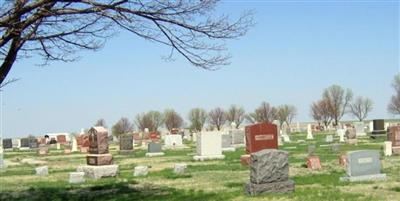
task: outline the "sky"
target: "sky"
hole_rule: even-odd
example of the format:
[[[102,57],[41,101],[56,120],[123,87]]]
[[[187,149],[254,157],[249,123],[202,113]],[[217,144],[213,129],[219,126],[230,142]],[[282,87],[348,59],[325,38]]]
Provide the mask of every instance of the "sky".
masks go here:
[[[104,118],[108,126],[112,126],[120,117],[127,117],[132,120],[136,114],[152,110],[163,111],[168,108],[173,108],[186,119],[190,108],[201,107],[208,110],[218,107],[228,108],[232,104],[243,106],[247,112],[253,111],[264,100],[275,106],[289,104],[296,106],[298,113],[294,121],[310,121],[310,104],[320,99],[324,89],[334,84],[351,89],[355,96],[366,96],[374,101],[374,109],[367,118],[394,118],[386,110],[390,98],[394,93],[391,83],[395,74],[399,72],[399,1],[271,1],[253,0],[251,1],[222,1],[216,9],[216,15],[229,14],[234,18],[246,10],[254,11],[255,26],[242,38],[228,42],[229,53],[232,55],[231,64],[216,71],[209,71],[197,68],[178,55],[174,56],[175,60],[166,62],[162,57],[168,55],[169,49],[158,44],[150,42],[124,32],[113,38],[108,40],[104,48],[96,52],[84,51],[76,53],[82,58],[74,63],[53,62],[46,66],[36,66],[41,61],[39,56],[17,61],[7,78],[19,78],[20,80],[5,87],[1,93],[1,130],[4,137],[22,137],[30,134],[39,135],[56,132],[79,132],[81,128],[89,128],[100,118]],[[346,115],[343,119],[352,121],[352,116]]]

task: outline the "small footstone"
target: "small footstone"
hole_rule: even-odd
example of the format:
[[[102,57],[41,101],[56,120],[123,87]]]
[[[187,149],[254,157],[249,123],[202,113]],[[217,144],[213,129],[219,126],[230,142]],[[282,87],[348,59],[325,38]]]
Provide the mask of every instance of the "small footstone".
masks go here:
[[[136,166],[134,169],[134,175],[135,177],[142,176],[146,176],[148,173],[148,167],[146,166]]]
[[[35,168],[36,174],[36,175],[41,176],[47,176],[48,174],[48,166],[43,166]]]
[[[187,164],[183,163],[178,163],[180,164],[175,164],[174,167],[174,173],[179,174],[184,174],[187,167]]]
[[[157,152],[155,153],[145,153],[147,154],[144,156],[148,157],[152,157],[163,156],[166,154],[163,152]]]
[[[113,177],[117,175],[119,167],[118,165],[110,165],[96,166],[86,165],[84,166],[80,166],[77,168],[77,172],[84,172],[87,177],[94,179],[98,179],[104,177]]]
[[[69,183],[72,184],[84,183],[85,181],[84,177],[85,173],[83,172],[70,172],[69,175]]]

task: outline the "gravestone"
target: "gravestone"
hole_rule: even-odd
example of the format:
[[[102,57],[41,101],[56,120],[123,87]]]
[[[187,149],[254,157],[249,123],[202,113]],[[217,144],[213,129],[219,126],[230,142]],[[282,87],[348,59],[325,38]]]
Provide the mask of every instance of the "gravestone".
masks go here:
[[[70,172],[69,175],[69,183],[71,184],[75,184],[84,183],[85,181],[84,177],[85,173],[83,172]]]
[[[35,168],[36,174],[36,175],[41,176],[47,176],[48,174],[48,166],[43,166]]]
[[[133,136],[131,135],[121,135],[119,139],[119,153],[122,154],[129,154],[133,153]]]
[[[11,138],[7,138],[2,140],[2,145],[4,150],[8,150],[13,148],[12,141],[12,139]]]
[[[141,176],[146,176],[148,173],[148,167],[146,166],[136,166],[134,169],[134,174],[132,174],[136,177]]]
[[[322,169],[320,159],[318,156],[311,156],[307,158],[307,168],[311,170],[318,170]]]
[[[252,195],[256,195],[262,193],[289,192],[294,191],[294,182],[291,180],[289,180],[289,171],[288,152],[280,150],[272,149],[265,149],[251,154],[250,161],[250,180],[245,186],[245,190],[248,194]]]
[[[77,168],[77,172],[84,172],[86,176],[87,176],[93,179],[98,179],[104,177],[116,176],[118,171],[118,165],[113,165],[113,158],[111,154],[109,154],[108,145],[108,131],[103,127],[93,127],[88,131],[89,145],[89,153],[86,157],[87,165],[85,166],[80,166]]]
[[[177,163],[179,164],[174,164],[174,173],[177,174],[184,174],[186,170],[187,166],[187,164],[183,163]]]
[[[253,153],[257,152],[264,149],[277,149],[278,147],[278,139],[277,127],[275,124],[263,123],[258,123],[260,124],[255,124],[248,126],[245,127],[246,143],[246,153],[250,154]]]
[[[222,151],[226,151],[226,152],[230,151],[234,151],[237,150],[233,147],[232,142],[232,135],[230,134],[222,134],[221,137],[221,143]]]
[[[307,127],[307,138],[305,139],[309,140],[312,140],[313,138],[312,129],[311,124],[308,124]]]
[[[339,142],[344,142],[345,140],[344,141],[345,131],[346,133],[345,129],[337,129],[337,134],[339,137]]]
[[[357,181],[380,180],[386,180],[386,174],[380,174],[381,167],[380,166],[379,151],[373,150],[360,150],[358,151],[354,151],[348,152],[347,157],[347,176],[339,178],[342,181],[348,181],[352,182]]]
[[[56,149],[59,150],[61,149],[61,144],[57,142],[56,145]]]
[[[68,143],[67,142],[66,139],[66,136],[64,135],[58,135],[56,136],[57,140],[57,143],[64,144]]]
[[[355,129],[353,128],[348,128],[346,131],[347,142],[350,144],[357,144],[356,133]]]
[[[315,155],[314,154],[316,149],[316,145],[312,144],[313,145],[308,145],[308,147],[307,151],[309,156]]]
[[[13,138],[12,140],[12,144],[13,148],[20,148],[21,146],[21,140],[16,138]]]
[[[162,151],[162,144],[160,143],[155,142],[151,142],[149,143],[148,144],[148,150],[146,154],[147,157],[162,156],[165,154]]]
[[[221,148],[222,140],[221,133],[212,131],[213,132],[201,132],[201,133],[197,135],[196,148],[196,154],[193,158],[194,160],[198,160],[202,161],[205,160],[220,159],[224,159],[225,157],[222,153],[222,146]]]
[[[73,135],[71,138],[71,145],[72,143],[71,148],[71,152],[77,152],[78,150],[78,144],[76,139]]]
[[[339,165],[340,165],[344,167],[348,166],[347,165],[347,155],[345,154],[340,154],[339,157]]]
[[[373,121],[370,121],[369,124],[369,132],[372,132],[373,130]]]
[[[375,119],[377,120],[373,120],[373,130],[371,134],[371,137],[376,137],[381,136],[386,134],[385,125],[385,124],[383,119]]]
[[[243,130],[235,129],[231,131],[232,140],[232,144],[235,145],[243,145],[245,142],[245,132]]]
[[[39,147],[37,139],[33,137],[29,138],[29,148],[32,149],[37,149]]]
[[[283,136],[282,134],[283,141],[286,142],[291,142],[289,135],[285,134]]]
[[[40,145],[38,150],[38,154],[41,155],[47,155],[49,152],[49,148],[45,145]]]
[[[340,150],[340,144],[335,144],[337,143],[331,145],[331,151],[335,153],[339,152]]]
[[[326,141],[328,143],[332,143],[333,141],[333,136],[331,135],[327,135],[326,138],[325,142]]]
[[[353,123],[356,131],[356,135],[357,137],[360,136],[366,136],[365,129],[364,131],[365,126],[363,122],[355,122]]]
[[[183,148],[182,137],[181,135],[177,134],[169,134],[171,135],[166,135],[165,138],[165,148]]]
[[[29,145],[29,138],[22,138],[21,141],[21,148],[19,149],[29,149],[30,148]]]
[[[388,136],[388,140],[392,142],[392,150],[393,154],[400,154],[400,126],[393,126],[389,128]]]
[[[391,156],[392,154],[392,142],[390,141],[386,141],[385,140],[383,149],[384,151],[384,156]]]

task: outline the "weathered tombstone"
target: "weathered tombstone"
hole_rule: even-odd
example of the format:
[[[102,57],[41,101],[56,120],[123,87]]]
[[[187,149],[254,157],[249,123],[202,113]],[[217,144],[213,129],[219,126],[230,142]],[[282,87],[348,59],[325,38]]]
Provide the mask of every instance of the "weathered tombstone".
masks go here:
[[[198,160],[202,161],[205,160],[220,159],[224,159],[225,157],[222,153],[222,146],[221,148],[222,139],[221,134],[218,132],[202,132],[196,137],[198,138],[196,142],[196,154],[193,158],[194,160]]]
[[[36,175],[41,176],[47,176],[48,174],[48,166],[43,166],[35,168],[36,174]]]
[[[57,143],[62,144],[66,144],[67,143],[66,138],[66,136],[64,135],[58,135],[56,136],[57,140]]]
[[[369,124],[368,128],[369,126],[369,130],[370,134],[373,130],[373,121],[370,121]]]
[[[85,166],[80,166],[77,168],[77,172],[84,172],[86,176],[94,179],[98,179],[104,177],[116,176],[118,171],[118,165],[113,164],[113,158],[111,154],[109,154],[108,147],[108,131],[103,127],[93,127],[88,131],[89,137],[89,153],[86,157],[87,165]]]
[[[320,159],[318,156],[311,156],[307,158],[307,168],[311,170],[318,170],[322,169]]]
[[[165,154],[162,151],[162,145],[161,143],[151,142],[148,145],[148,150],[146,154],[147,157],[162,156]]]
[[[133,136],[129,134],[130,135],[121,135],[119,138],[119,153],[122,154],[129,154],[133,153]]]
[[[373,120],[373,130],[371,134],[371,137],[376,137],[381,136],[386,134],[385,125],[385,124],[383,119],[375,119],[377,120]]]
[[[345,132],[347,132],[343,129],[337,129],[337,134],[339,137],[339,142],[344,142],[345,140],[344,141]]]
[[[22,138],[21,141],[21,145],[20,149],[22,150],[25,149],[29,149],[30,148],[29,145],[29,138]]]
[[[148,167],[146,166],[136,166],[134,169],[134,175],[135,177],[142,176],[146,176],[148,173]]]
[[[39,145],[38,146],[38,142],[36,138],[32,137],[30,138],[29,139],[29,148],[32,149],[37,149]]]
[[[386,141],[385,140],[383,149],[384,151],[384,156],[391,156],[392,154],[392,142],[390,141]]]
[[[245,142],[245,132],[243,130],[235,129],[231,131],[232,140],[232,144],[235,145],[243,145]]]
[[[70,172],[69,175],[69,183],[71,184],[75,184],[84,183],[85,181],[84,177],[85,173],[83,172]]]
[[[346,131],[347,142],[350,144],[357,144],[356,133],[354,128],[348,128]]]
[[[187,167],[187,164],[183,163],[177,163],[179,164],[174,164],[174,173],[177,174],[184,174]]]
[[[222,151],[227,152],[231,151],[235,151],[236,149],[233,147],[232,142],[232,135],[230,134],[222,134],[221,137],[221,143]]]
[[[78,150],[78,144],[76,139],[73,135],[71,138],[71,145],[72,143],[71,148],[71,152],[77,152]]]
[[[60,150],[61,148],[61,144],[57,142],[56,145],[57,150]]]
[[[171,135],[166,135],[165,138],[165,148],[183,148],[182,137],[181,135],[177,134],[169,134]]]
[[[388,139],[388,140],[392,142],[392,152],[395,154],[400,154],[400,126],[393,126],[389,128]]]
[[[339,157],[339,165],[340,165],[344,167],[348,166],[347,165],[347,155],[345,154],[340,154]]]
[[[360,136],[366,136],[365,129],[364,131],[365,126],[363,122],[355,122],[353,123],[356,131],[356,135],[357,137]]]
[[[362,150],[358,151],[354,151],[348,152],[347,157],[347,163],[348,161],[347,170],[347,176],[339,178],[342,181],[348,181],[352,182],[357,181],[380,180],[386,180],[386,174],[381,174],[380,170],[381,168],[380,166],[379,151],[373,150]]]
[[[326,138],[325,142],[330,143],[334,142],[333,141],[333,136],[331,135],[327,135]]]
[[[289,180],[289,171],[288,152],[280,150],[272,149],[265,149],[251,154],[250,161],[250,180],[245,186],[245,191],[251,195],[256,195],[262,193],[287,192],[290,192],[294,190],[294,182],[291,180]]]
[[[307,138],[305,139],[309,140],[312,140],[313,138],[312,129],[311,124],[308,124],[307,127]]]
[[[20,148],[21,146],[21,140],[17,138],[13,138],[12,140],[12,144],[13,148]]]
[[[12,139],[10,138],[5,138],[7,139],[3,139],[2,142],[2,146],[4,150],[11,150],[13,148],[12,143]]]

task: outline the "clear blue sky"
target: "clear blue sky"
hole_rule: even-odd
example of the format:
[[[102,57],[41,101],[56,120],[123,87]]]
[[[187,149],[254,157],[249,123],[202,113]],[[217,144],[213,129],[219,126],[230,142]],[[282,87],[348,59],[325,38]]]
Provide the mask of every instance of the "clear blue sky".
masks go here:
[[[256,25],[247,35],[239,40],[231,41],[228,46],[233,57],[230,64],[217,71],[206,71],[195,68],[177,54],[174,62],[165,62],[160,58],[169,53],[167,48],[124,33],[108,41],[105,47],[97,52],[80,52],[81,60],[73,63],[52,63],[48,66],[40,67],[33,65],[39,61],[38,57],[19,61],[13,68],[8,78],[21,78],[21,80],[5,88],[3,92],[3,137],[21,137],[29,134],[40,135],[49,132],[71,132],[90,127],[98,118],[104,118],[109,126],[113,125],[122,115],[131,119],[138,113],[150,110],[163,110],[167,108],[174,108],[186,118],[189,110],[194,107],[202,107],[208,110],[218,106],[227,107],[232,104],[242,105],[248,111],[252,111],[263,101],[267,101],[274,105],[293,104],[298,108],[298,115],[294,121],[310,121],[309,108],[310,104],[320,98],[323,89],[333,84],[337,84],[352,89],[355,94],[370,97],[374,102],[374,109],[369,118],[391,118],[386,109],[387,103],[394,92],[390,85],[394,76],[399,70],[399,1],[354,1],[350,3],[343,1],[308,1],[296,2],[260,1],[224,1],[218,8],[218,13],[227,13],[235,16],[245,9],[253,9],[256,13],[254,17]],[[345,119],[353,118],[346,115]]]

